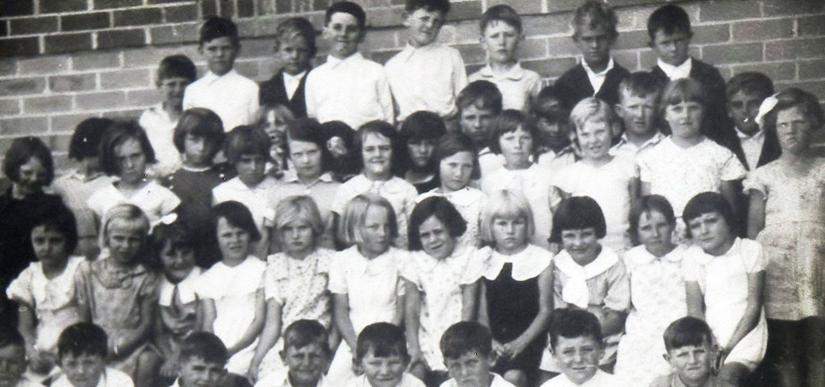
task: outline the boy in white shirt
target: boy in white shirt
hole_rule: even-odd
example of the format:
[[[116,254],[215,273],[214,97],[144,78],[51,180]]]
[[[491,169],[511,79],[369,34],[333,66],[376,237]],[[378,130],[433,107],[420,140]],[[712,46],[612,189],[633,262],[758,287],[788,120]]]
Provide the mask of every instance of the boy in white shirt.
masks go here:
[[[441,384],[441,387],[515,387],[499,375],[494,373],[490,370],[494,361],[491,332],[488,328],[478,322],[464,321],[452,325],[443,335],[440,342],[440,347],[450,379]]]
[[[593,387],[614,387],[619,385],[617,379],[611,374],[602,371],[599,367],[599,361],[603,353],[603,344],[600,324],[596,316],[586,310],[574,308],[564,308],[553,312],[549,334],[551,352],[561,370],[561,374],[543,383],[540,387],[574,387],[578,386]]]
[[[10,328],[5,328],[0,331],[0,361],[3,365],[0,369],[0,385],[7,387],[42,387],[42,384],[34,382],[23,375],[27,368],[26,349],[26,343],[24,338],[17,330]]]
[[[109,341],[106,332],[100,327],[94,324],[86,322],[81,322],[67,327],[61,334],[58,340],[58,355],[60,367],[63,373],[60,377],[51,384],[52,387],[134,387],[132,379],[125,373],[116,369],[107,367],[106,362],[109,350]]]
[[[610,150],[610,154],[614,156],[630,157],[634,158],[637,154],[658,144],[664,137],[656,125],[656,110],[658,106],[659,96],[663,87],[659,79],[647,72],[634,72],[621,81],[619,85],[619,102],[615,107],[615,111],[622,121],[624,130],[618,141]]]
[[[390,323],[382,322],[367,325],[358,336],[354,365],[364,373],[360,376],[355,377],[342,384],[345,387],[426,387],[422,381],[406,371],[410,359],[407,349],[407,343],[403,329]]]
[[[319,321],[302,319],[294,322],[287,327],[283,336],[283,348],[280,352],[281,359],[288,370],[284,372],[274,372],[255,383],[255,387],[322,387],[330,385],[325,380],[324,374],[329,365],[331,354],[328,343],[329,337],[326,329]]]

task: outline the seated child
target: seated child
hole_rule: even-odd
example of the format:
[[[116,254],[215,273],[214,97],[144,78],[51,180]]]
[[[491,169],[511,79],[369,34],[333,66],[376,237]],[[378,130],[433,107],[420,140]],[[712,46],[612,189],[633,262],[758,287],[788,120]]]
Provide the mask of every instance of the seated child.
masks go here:
[[[157,163],[152,166],[152,171],[155,176],[167,176],[179,168],[181,163],[180,156],[173,143],[173,132],[176,125],[183,112],[183,98],[186,87],[197,79],[197,74],[195,66],[189,58],[184,55],[178,54],[163,58],[158,67],[156,85],[160,90],[163,101],[141,113],[138,123],[146,132],[148,138],[155,152]]]
[[[205,75],[187,87],[183,99],[183,109],[189,109],[195,107],[207,108],[215,112],[221,119],[224,129],[229,131],[240,125],[253,125],[257,122],[259,113],[259,89],[257,84],[252,80],[241,75],[233,68],[241,47],[238,34],[237,26],[229,19],[223,17],[211,16],[203,24],[200,30],[199,51],[206,59],[208,71]]]
[[[361,157],[355,150],[355,130],[342,121],[329,121],[322,124],[326,148],[329,152],[331,156],[330,167],[329,167],[335,181],[344,182],[356,175],[360,172],[358,164]]]
[[[269,161],[266,168],[267,174],[280,180],[284,177],[284,173],[289,169],[286,158],[287,136],[287,125],[296,118],[289,108],[281,104],[276,104],[263,107],[261,119],[259,125],[264,131],[270,139]]]
[[[755,121],[762,103],[766,98],[774,94],[774,88],[772,80],[762,73],[754,72],[744,72],[736,75],[729,80],[726,86],[727,104],[728,115],[733,122],[739,147],[734,150],[747,170],[754,170],[759,167],[777,159],[782,152],[776,131],[766,130]]]
[[[578,151],[572,143],[573,135],[569,121],[569,110],[565,109],[562,104],[563,96],[560,95],[560,90],[554,86],[549,85],[541,89],[533,104],[532,115],[537,131],[537,141],[536,150],[537,164],[549,169],[552,174],[565,166],[573,163],[579,159]]]
[[[469,83],[459,94],[456,101],[459,112],[459,121],[460,131],[472,139],[479,159],[481,177],[503,166],[503,160],[497,155],[492,153],[489,148],[490,128],[491,122],[502,112],[502,94],[492,82],[480,80]]]
[[[366,326],[358,336],[356,353],[353,362],[364,374],[349,380],[342,386],[349,387],[425,387],[424,383],[414,376],[406,371],[410,359],[407,350],[403,328],[383,321]]]
[[[433,158],[435,145],[446,132],[446,127],[441,117],[429,111],[416,111],[407,117],[402,124],[400,130],[400,142],[404,148],[402,152],[402,166],[405,170],[403,175],[405,180],[416,187],[419,194],[435,189],[439,184],[437,177],[437,166]]]
[[[284,332],[283,346],[280,352],[280,356],[287,369],[285,372],[275,373],[263,378],[254,385],[258,387],[291,387],[295,386],[314,387],[322,387],[333,384],[326,382],[324,374],[330,361],[331,353],[329,346],[329,340],[327,328],[317,321],[302,319],[289,324]]]
[[[563,107],[569,111],[581,100],[588,97],[595,97],[603,100],[611,106],[617,105],[619,98],[618,91],[619,83],[630,74],[627,70],[614,61],[609,53],[619,34],[617,30],[617,16],[613,9],[601,1],[589,0],[576,9],[572,23],[574,31],[572,39],[575,44],[582,54],[581,62],[564,73],[555,83],[563,99]]]
[[[92,323],[80,322],[66,328],[60,335],[58,342],[58,355],[60,367],[63,374],[50,385],[54,387],[134,387],[135,385],[129,375],[116,369],[107,366],[107,359],[110,353],[108,349],[110,339],[102,328]]]
[[[442,383],[440,387],[515,387],[499,375],[491,371],[491,366],[494,362],[494,355],[492,345],[492,337],[489,329],[480,323],[472,321],[463,321],[454,324],[445,331],[440,340],[440,348],[450,379]]]
[[[26,369],[26,344],[22,335],[16,330],[8,326],[4,326],[0,331],[0,364],[4,364],[0,369],[0,384],[4,387],[41,387],[44,385],[32,381],[24,376]]]
[[[329,54],[325,63],[311,71],[307,76],[305,93],[308,116],[322,123],[339,119],[355,129],[372,120],[381,120],[392,122],[394,118],[392,96],[384,68],[380,64],[364,58],[357,50],[365,35],[366,15],[361,5],[348,1],[334,2],[325,12],[323,36],[329,43]]]
[[[663,85],[659,79],[647,72],[634,72],[621,81],[619,85],[619,100],[615,108],[616,114],[621,118],[624,130],[617,142],[610,150],[610,155],[631,157],[635,160],[636,155],[643,151],[653,147],[665,137],[659,130],[656,118],[660,95]]]
[[[684,317],[672,322],[666,329],[663,336],[666,351],[663,355],[674,372],[668,375],[664,375],[657,378],[651,383],[649,387],[675,387],[679,386],[692,387],[731,387],[735,386],[715,375],[712,368],[712,363],[717,356],[710,327],[702,320],[692,317]]]
[[[575,386],[598,387],[611,387],[619,385],[615,377],[601,369],[599,363],[603,355],[604,347],[601,325],[597,317],[586,310],[571,307],[559,309],[553,312],[549,332],[550,351],[562,374],[543,383],[540,387],[568,387]]]
[[[386,62],[385,69],[392,93],[398,109],[398,121],[402,121],[415,112],[420,111],[430,111],[445,119],[454,117],[457,113],[455,105],[456,96],[467,84],[466,70],[461,54],[457,49],[436,41],[440,30],[446,20],[450,7],[450,0],[406,0],[403,23],[407,30],[407,40],[405,48]]]
[[[308,73],[312,68],[311,62],[317,51],[315,42],[316,32],[314,27],[310,21],[301,17],[293,17],[280,22],[274,33],[276,58],[283,66],[272,78],[260,84],[259,99],[260,105],[264,107],[280,104],[286,106],[295,117],[306,117],[307,113],[305,97],[305,87]]]
[[[193,332],[181,341],[180,346],[178,376],[174,383],[171,387],[246,387],[250,384],[239,377],[227,373],[225,368],[229,355],[226,347],[218,337],[208,332]]]

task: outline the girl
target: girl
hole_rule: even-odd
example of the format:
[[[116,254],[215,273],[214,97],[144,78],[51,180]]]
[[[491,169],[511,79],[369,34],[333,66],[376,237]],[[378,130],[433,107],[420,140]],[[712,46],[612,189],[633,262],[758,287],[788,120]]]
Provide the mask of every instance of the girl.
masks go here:
[[[548,240],[551,229],[551,208],[555,206],[556,199],[551,194],[550,174],[544,169],[531,161],[533,154],[536,136],[534,126],[528,123],[527,117],[518,110],[505,110],[493,121],[490,147],[491,151],[504,156],[504,166],[485,176],[482,176],[481,187],[486,194],[490,196],[495,192],[504,189],[521,193],[529,202],[533,210],[533,216],[535,220],[535,233],[531,233],[530,243],[546,248],[550,247]]]
[[[743,184],[750,197],[748,238],[754,238],[763,245],[766,260],[765,306],[769,332],[769,342],[766,360],[777,367],[780,373],[782,386],[799,386],[806,379],[811,386],[825,379],[825,333],[825,282],[822,274],[825,269],[825,200],[825,160],[815,157],[810,147],[814,131],[822,127],[825,117],[816,97],[802,90],[790,88],[763,103],[764,125],[768,131],[775,131],[783,151],[779,159],[751,172]]]
[[[277,179],[281,179],[287,167],[286,152],[287,126],[296,118],[291,110],[282,104],[276,104],[274,105],[265,107],[262,112],[260,126],[270,139],[269,158],[270,162],[267,166],[267,174]]]
[[[80,321],[80,316],[74,288],[74,275],[83,258],[71,255],[77,244],[78,237],[75,219],[71,211],[63,206],[56,206],[48,211],[35,215],[30,239],[37,261],[30,264],[6,289],[6,295],[19,304],[18,328],[26,341],[26,350],[30,369],[34,375],[47,376],[57,363],[57,340],[61,332],[68,326]]]
[[[108,256],[91,262],[81,262],[75,277],[76,292],[82,319],[103,327],[109,338],[109,351],[110,365],[130,375],[137,385],[146,386],[154,385],[161,359],[155,349],[149,342],[155,322],[153,318],[156,311],[158,277],[143,265],[146,260],[146,236],[149,230],[149,220],[140,208],[131,204],[115,204],[107,212],[102,225],[101,244],[108,252]]]
[[[635,175],[635,166],[632,159],[610,155],[613,128],[621,125],[612,107],[597,98],[585,98],[576,104],[569,117],[575,128],[576,141],[581,150],[582,159],[561,169],[552,181],[560,196],[566,198],[572,196],[589,196],[598,203],[605,217],[607,229],[602,243],[620,254],[628,247],[630,241],[626,237],[628,215],[636,192],[633,182]]]
[[[573,136],[568,120],[569,114],[562,105],[563,96],[560,91],[551,84],[541,89],[534,102],[532,112],[538,136],[536,150],[537,164],[556,172],[565,166],[573,163],[579,159],[578,150],[574,150],[571,137]]]
[[[492,370],[519,387],[527,386],[527,377],[537,370],[545,344],[545,335],[553,305],[552,296],[553,282],[552,253],[529,242],[535,231],[531,207],[526,198],[516,191],[502,190],[493,192],[482,216],[482,240],[493,248],[484,250],[483,264],[483,285],[481,295],[479,320],[490,327],[493,337],[493,348],[499,358]]]
[[[666,352],[661,338],[668,325],[673,321],[686,315],[685,286],[681,269],[686,247],[672,243],[672,235],[676,222],[671,205],[662,197],[655,194],[641,198],[631,212],[630,219],[630,230],[631,239],[637,246],[627,251],[624,256],[624,262],[629,276],[631,307],[625,326],[625,333],[618,345],[615,373],[630,384],[648,386],[656,376],[669,374],[671,365],[660,356]]]
[[[482,269],[481,260],[475,258],[476,248],[459,245],[458,241],[466,229],[466,223],[454,206],[445,197],[433,196],[420,201],[413,210],[410,220],[409,239],[412,253],[402,270],[402,275],[406,282],[405,324],[411,359],[411,372],[430,385],[439,385],[447,379],[447,373],[439,347],[440,339],[449,326],[460,321],[475,321],[479,282]]]
[[[487,195],[479,189],[470,186],[471,182],[479,177],[480,173],[477,155],[471,139],[462,133],[451,133],[442,137],[438,142],[433,152],[433,157],[438,166],[436,177],[440,183],[439,187],[421,195],[417,199],[418,203],[431,196],[442,196],[447,198],[458,211],[466,222],[466,230],[459,238],[459,245],[467,247],[481,247],[480,230],[481,213],[487,202]]]
[[[335,324],[344,341],[335,354],[327,376],[331,380],[345,380],[354,376],[351,367],[357,336],[364,327],[375,322],[389,322],[400,326],[403,320],[404,284],[400,276],[401,265],[408,260],[408,252],[391,246],[391,240],[398,239],[398,225],[392,205],[387,199],[372,193],[356,195],[346,206],[339,228],[339,238],[351,247],[334,255],[329,272],[329,288],[333,298],[333,316]]]
[[[394,245],[399,248],[406,249],[407,245],[407,219],[414,205],[417,192],[414,186],[393,174],[395,169],[399,166],[397,158],[400,153],[393,151],[399,147],[397,132],[393,126],[383,121],[371,121],[361,126],[356,135],[356,144],[357,152],[361,154],[362,172],[340,186],[332,205],[332,212],[341,217],[348,202],[357,195],[368,192],[377,194],[387,199],[395,212],[394,217],[398,222],[397,226],[398,231]],[[338,241],[344,244],[348,244],[343,241]]]
[[[200,277],[196,286],[196,293],[200,300],[203,316],[202,330],[213,333],[221,339],[227,347],[230,357],[225,368],[230,372],[240,375],[247,375],[255,350],[257,338],[264,326],[265,306],[263,284],[263,274],[265,270],[265,263],[251,254],[253,243],[259,241],[261,236],[249,210],[241,203],[234,201],[227,201],[213,206],[213,220],[222,257],[221,261],[215,264]]]
[[[355,130],[345,123],[341,121],[329,121],[322,124],[326,141],[326,148],[330,153],[332,160],[330,167],[332,174],[336,181],[343,182],[348,180],[359,173],[358,165],[361,155],[355,152]]]
[[[157,222],[161,217],[174,211],[180,203],[180,199],[171,191],[155,181],[148,178],[146,174],[147,163],[156,163],[154,152],[144,131],[135,123],[131,121],[125,122],[115,122],[105,133],[101,141],[100,165],[105,174],[112,176],[118,176],[118,180],[104,186],[91,195],[86,203],[95,212],[99,219],[103,218],[110,208],[122,203],[134,204],[143,211],[151,223]]]
[[[405,168],[404,177],[406,181],[415,186],[418,193],[423,193],[438,187],[439,183],[437,179],[437,165],[433,158],[433,151],[436,143],[447,132],[443,119],[434,113],[426,111],[419,111],[409,115],[404,121],[400,129],[401,144],[406,148],[400,151],[404,160],[402,164]]]
[[[765,353],[768,334],[762,301],[765,277],[765,265],[761,246],[755,241],[736,237],[736,220],[730,204],[722,195],[712,192],[706,192],[695,196],[686,205],[684,215],[687,231],[694,244],[688,249],[683,270],[686,283],[687,311],[690,316],[705,319],[712,330],[720,350],[718,361],[720,377],[735,385],[740,385],[744,378],[758,366]]]
[[[256,380],[274,372],[285,371],[285,367],[277,353],[283,347],[282,330],[294,322],[302,319],[317,320],[327,328],[331,327],[331,300],[327,289],[329,266],[333,251],[320,247],[325,228],[317,206],[310,196],[290,196],[280,201],[275,210],[275,236],[283,250],[268,257],[265,275],[266,322],[249,370],[250,379]]]

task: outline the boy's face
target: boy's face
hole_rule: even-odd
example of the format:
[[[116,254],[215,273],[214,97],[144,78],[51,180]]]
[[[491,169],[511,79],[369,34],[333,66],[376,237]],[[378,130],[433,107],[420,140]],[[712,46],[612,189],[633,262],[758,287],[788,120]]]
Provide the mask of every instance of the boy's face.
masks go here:
[[[200,50],[201,54],[204,55],[207,60],[208,69],[213,73],[219,76],[226,74],[232,69],[240,48],[230,37],[224,36],[202,43]]]
[[[60,366],[73,387],[96,387],[103,372],[104,372],[106,363],[103,357],[99,355],[82,354],[77,356],[70,354],[65,354],[60,360]]]
[[[209,362],[199,357],[192,357],[181,362],[179,372],[179,379],[181,387],[218,387],[222,386],[222,382],[226,373],[224,366],[214,362]]]
[[[485,146],[489,140],[489,127],[492,121],[495,117],[494,111],[491,109],[477,107],[476,102],[460,110],[460,125],[463,133],[472,139],[480,151],[482,146]]]
[[[162,93],[165,103],[169,105],[178,107],[182,106],[183,95],[186,87],[191,83],[189,79],[181,77],[171,77],[162,79],[157,83]]]
[[[449,376],[455,380],[457,387],[484,387],[489,386],[492,376],[490,371],[491,365],[491,358],[476,351],[472,351],[464,354],[457,358],[453,359],[445,358],[445,364],[447,368]]]
[[[519,43],[524,36],[515,27],[503,21],[493,20],[487,26],[483,32],[481,40],[482,45],[488,53],[490,63],[505,64],[516,62],[516,51]]]
[[[610,33],[607,26],[599,24],[593,28],[589,25],[576,25],[576,32],[573,38],[574,42],[581,52],[584,60],[590,67],[596,67],[600,68],[608,64],[610,57],[610,49],[615,39]]]
[[[407,366],[408,359],[399,355],[393,355],[386,357],[378,357],[374,355],[374,352],[371,348],[361,361],[361,366],[368,381],[372,387],[395,387],[399,385]]]
[[[22,346],[12,345],[8,345],[0,348],[0,387],[15,387],[20,379],[26,368],[25,350]]]
[[[67,251],[67,241],[65,235],[54,228],[41,225],[33,228],[31,232],[31,241],[34,252],[38,260],[46,264],[56,264],[61,262],[65,262],[68,256],[71,252]]]
[[[293,346],[289,346],[286,351],[281,351],[281,356],[284,363],[288,369],[289,377],[291,385],[309,385],[317,383],[323,375],[328,365],[328,355],[318,343],[312,343],[300,348],[296,348]]]
[[[559,335],[556,345],[553,349],[553,355],[556,359],[563,374],[576,384],[582,384],[592,378],[598,370],[599,362],[602,355],[602,345],[592,337],[582,336],[584,337],[567,338]]]
[[[582,157],[586,159],[597,160],[606,158],[611,147],[612,139],[612,135],[611,126],[603,120],[596,120],[592,119],[585,122],[583,126],[577,129],[577,138],[582,153]]]
[[[407,14],[403,25],[408,28],[408,42],[414,47],[421,47],[431,44],[437,37],[439,32],[445,21],[445,16],[441,11],[435,10],[428,10],[424,8],[419,8],[413,12]]]
[[[198,167],[209,166],[211,163],[214,151],[214,145],[207,137],[190,133],[187,133],[184,138],[184,154],[186,163]]]
[[[689,56],[688,52],[691,36],[691,32],[677,31],[668,35],[662,30],[657,30],[654,35],[651,45],[657,56],[665,63],[675,66],[681,65]]]
[[[303,36],[295,34],[278,43],[278,48],[276,52],[276,56],[283,64],[283,70],[290,75],[296,75],[310,68],[311,52],[307,41]]]
[[[166,244],[159,254],[163,266],[166,277],[173,283],[178,283],[187,277],[191,272],[195,264],[194,249],[186,247],[173,248],[170,242]]]
[[[739,130],[750,135],[757,133],[759,131],[759,127],[755,120],[757,114],[764,97],[753,93],[747,93],[743,90],[740,90],[733,94],[728,101],[728,116],[732,119]]]
[[[646,136],[651,134],[654,130],[654,119],[656,107],[656,99],[657,95],[653,93],[643,96],[634,95],[627,90],[623,90],[621,93],[620,103],[617,107],[616,111],[618,116],[623,120],[625,130],[629,133],[638,136]]]
[[[688,345],[679,348],[671,349],[664,357],[684,382],[689,385],[701,385],[709,375],[711,371],[711,363],[714,356],[713,355],[710,344],[706,338],[701,346]]]
[[[332,14],[329,21],[323,31],[323,35],[330,43],[329,54],[337,58],[342,59],[350,56],[356,52],[359,44],[363,38],[363,32],[355,16],[348,13],[341,12],[337,12]]]

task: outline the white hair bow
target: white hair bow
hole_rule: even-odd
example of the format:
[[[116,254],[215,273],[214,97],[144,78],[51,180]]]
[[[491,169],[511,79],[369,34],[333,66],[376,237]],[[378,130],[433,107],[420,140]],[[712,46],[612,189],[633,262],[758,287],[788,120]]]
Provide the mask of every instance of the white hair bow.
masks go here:
[[[778,103],[777,93],[764,99],[760,106],[757,114],[755,118],[755,121],[758,125],[760,129],[764,129],[766,115],[774,109]]]

